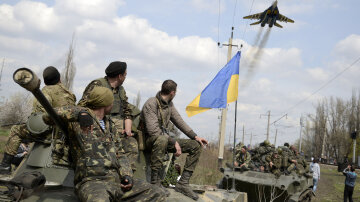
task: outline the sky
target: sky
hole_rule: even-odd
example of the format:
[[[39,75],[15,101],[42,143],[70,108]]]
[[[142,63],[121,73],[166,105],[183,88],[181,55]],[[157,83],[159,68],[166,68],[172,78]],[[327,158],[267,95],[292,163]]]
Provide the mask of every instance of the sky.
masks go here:
[[[315,112],[315,107],[319,100],[331,96],[349,99],[353,90],[359,91],[360,62],[349,66],[360,57],[360,29],[358,25],[360,1],[350,0],[343,2],[332,0],[279,0],[278,6],[281,13],[295,21],[295,23],[280,23],[284,28],[271,27],[268,43],[263,50],[262,56],[254,68],[253,74],[249,76],[249,66],[253,57],[256,36],[261,26],[248,26],[254,21],[241,19],[246,15],[262,12],[273,3],[269,0],[160,0],[156,1],[134,0],[129,1],[123,0],[0,0],[0,59],[5,61],[1,84],[0,97],[7,100],[13,93],[26,92],[13,82],[12,75],[17,68],[24,67],[32,69],[41,77],[42,70],[49,65],[62,69],[65,63],[65,59],[73,34],[75,35],[75,52],[74,59],[77,69],[73,90],[79,100],[85,87],[90,81],[105,76],[104,70],[111,61],[126,61],[128,66],[128,73],[124,86],[131,103],[140,91],[142,104],[160,90],[162,82],[167,79],[171,79],[178,83],[178,90],[174,102],[176,107],[184,119],[198,135],[213,141],[218,140],[220,110],[213,109],[190,118],[186,116],[185,108],[207,85],[226,63],[227,47],[216,45],[228,43],[232,27],[234,27],[233,43],[242,49],[233,47],[232,56],[238,51],[242,52],[240,63],[240,84],[247,80],[247,86],[239,89],[237,115],[237,143],[241,138],[244,126],[246,144],[250,144],[250,135],[253,134],[252,144],[258,143],[266,139],[267,123],[267,113],[271,110],[270,123],[286,114],[288,115],[270,126],[270,141],[274,143],[275,132],[278,131],[277,146],[286,142],[294,143],[300,136],[300,117]],[[235,103],[230,103],[228,109],[226,133],[226,143],[233,139],[234,129]],[[346,68],[349,68],[323,89],[309,97],[314,92]],[[306,102],[298,103],[307,98]],[[269,28],[265,27],[263,33]]]

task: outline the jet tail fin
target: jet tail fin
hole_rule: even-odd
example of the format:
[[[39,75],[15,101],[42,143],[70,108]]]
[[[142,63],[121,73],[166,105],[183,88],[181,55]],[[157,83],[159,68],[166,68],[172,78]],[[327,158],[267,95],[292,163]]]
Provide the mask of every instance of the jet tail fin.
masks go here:
[[[261,23],[261,21],[256,22],[249,24],[251,25],[256,25]]]
[[[283,28],[283,26],[282,26],[276,22],[275,21],[274,25],[280,28]]]

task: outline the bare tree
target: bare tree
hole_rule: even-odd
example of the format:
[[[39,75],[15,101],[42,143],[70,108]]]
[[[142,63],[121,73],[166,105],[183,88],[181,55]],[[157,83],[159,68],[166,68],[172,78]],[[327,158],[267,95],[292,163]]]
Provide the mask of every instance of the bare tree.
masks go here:
[[[17,93],[15,94],[14,94],[0,106],[0,124],[3,125],[13,125],[26,122],[27,118],[30,114],[32,109],[32,101],[31,97],[29,93]]]
[[[76,73],[76,68],[73,58],[74,60],[75,42],[75,32],[72,37],[72,38],[66,58],[65,65],[65,66],[62,72],[62,83],[70,90],[72,90],[74,78]]]
[[[138,108],[140,109],[141,96],[140,91],[138,91],[136,99],[134,102],[134,105]]]

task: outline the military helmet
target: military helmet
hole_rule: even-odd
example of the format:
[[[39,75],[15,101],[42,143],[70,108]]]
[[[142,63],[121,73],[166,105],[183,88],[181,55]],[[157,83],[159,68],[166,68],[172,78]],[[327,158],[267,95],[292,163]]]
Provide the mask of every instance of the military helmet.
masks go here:
[[[280,154],[281,155],[283,151],[281,148],[278,148],[277,150],[278,154]]]
[[[265,146],[269,146],[270,144],[271,143],[267,140],[265,140],[264,143]]]
[[[34,134],[41,134],[49,130],[50,128],[50,126],[44,123],[43,119],[42,118],[43,113],[38,112],[40,113],[35,113],[31,114],[28,118],[28,120],[26,124],[29,131]]]

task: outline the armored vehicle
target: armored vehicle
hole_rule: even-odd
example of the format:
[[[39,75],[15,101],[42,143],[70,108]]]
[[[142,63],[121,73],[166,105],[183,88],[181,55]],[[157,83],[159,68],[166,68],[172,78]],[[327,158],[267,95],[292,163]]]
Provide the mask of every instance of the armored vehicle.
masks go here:
[[[23,201],[37,201],[52,202],[56,201],[61,202],[76,202],[78,200],[74,192],[74,186],[73,182],[74,176],[74,171],[71,166],[63,166],[54,164],[51,156],[53,145],[36,142],[33,145],[29,154],[18,167],[11,176],[0,176],[1,180],[10,180],[13,176],[18,176],[22,173],[32,171],[40,171],[46,178],[46,182],[43,190],[37,192]],[[40,85],[40,81],[32,71],[26,68],[20,68],[14,74],[14,81],[34,94],[34,95],[43,106],[47,112],[54,120],[57,125],[62,129],[62,123],[42,93],[39,89]],[[247,202],[247,197],[246,193],[234,192],[229,192],[229,191],[210,186],[193,186],[194,190],[199,194],[199,201],[226,201]],[[135,173],[135,177],[146,180],[147,176],[147,166],[145,158],[145,153],[141,151],[138,161],[137,170]],[[193,201],[193,200],[169,188],[171,194],[166,201],[180,201],[178,202]],[[0,193],[0,201],[6,201],[6,197],[2,197]]]
[[[270,173],[259,172],[253,171],[242,171],[244,172],[233,171],[229,168],[225,168],[223,171],[224,175],[223,179],[218,183],[219,188],[228,189],[233,189],[233,179],[234,181],[236,191],[245,192],[247,193],[248,199],[250,201],[276,201],[281,202],[285,201],[300,202],[311,201],[314,195],[312,191],[312,178],[307,178],[303,176],[293,175],[282,175],[277,179],[274,174]]]

